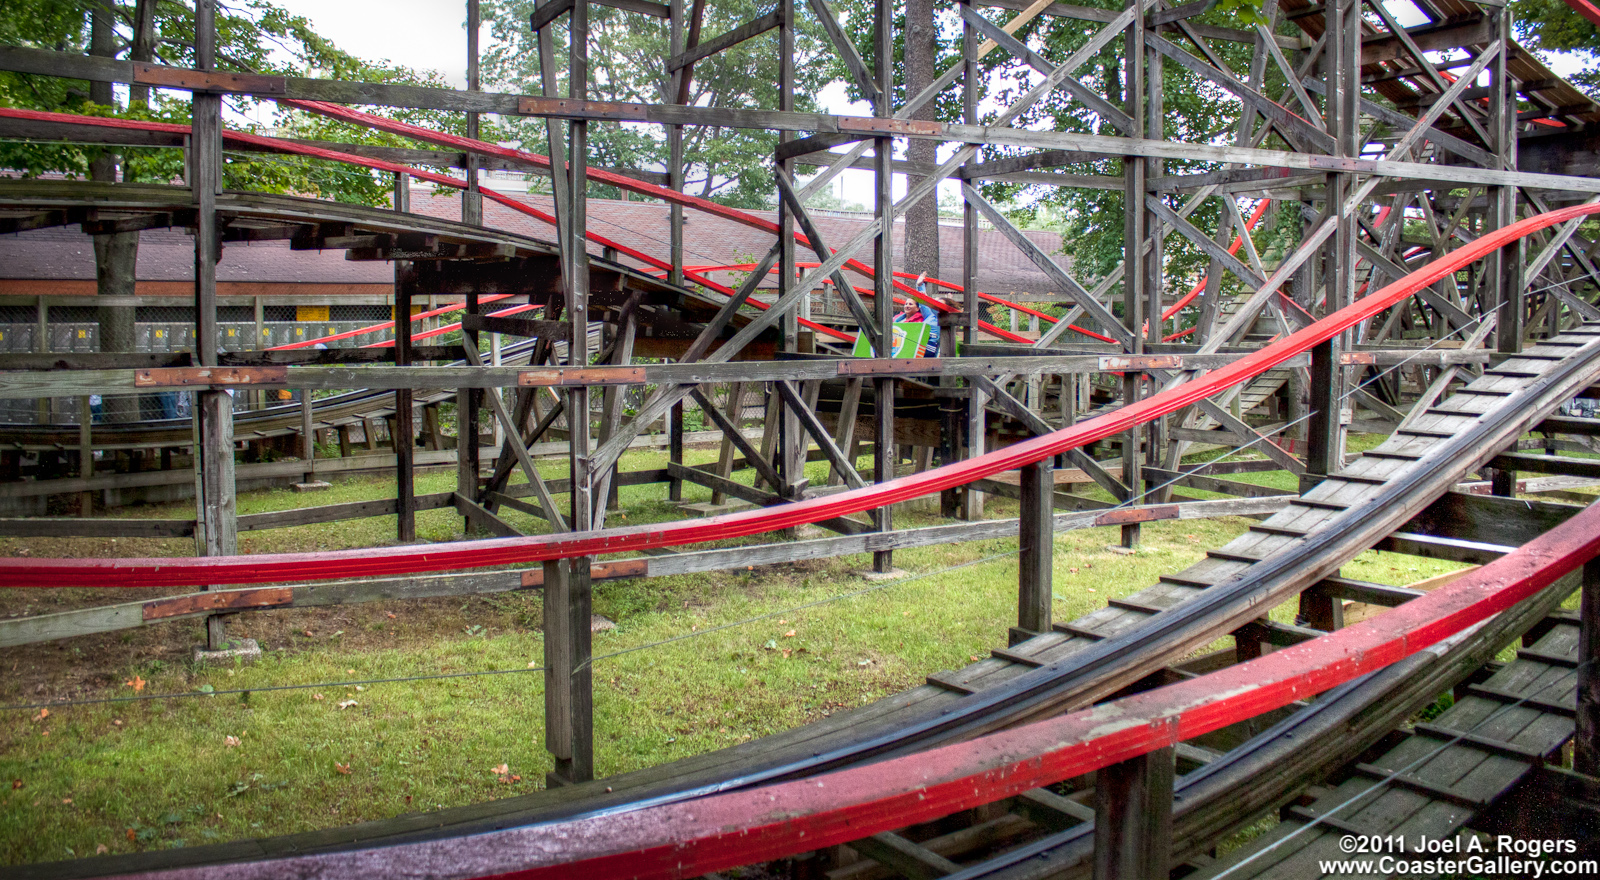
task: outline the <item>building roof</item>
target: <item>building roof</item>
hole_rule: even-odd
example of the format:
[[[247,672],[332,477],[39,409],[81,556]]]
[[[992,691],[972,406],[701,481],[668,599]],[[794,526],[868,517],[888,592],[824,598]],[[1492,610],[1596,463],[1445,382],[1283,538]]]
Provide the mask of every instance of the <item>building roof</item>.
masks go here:
[[[287,241],[227,242],[218,269],[218,281],[295,284],[392,284],[393,272],[388,262],[347,261],[342,250],[291,251]],[[0,280],[94,281],[95,271],[92,240],[72,225],[0,236]],[[685,218],[685,263],[690,266],[734,264],[759,260],[773,243],[773,235],[720,217],[689,210]],[[664,260],[668,254],[670,206],[660,202],[589,199],[589,230]],[[1001,295],[1016,292],[1045,293],[1053,289],[1046,276],[997,231],[982,228],[978,245],[980,290]],[[138,281],[190,281],[193,277],[193,238],[186,229],[162,229],[142,231],[136,272]],[[545,240],[553,238],[552,226],[486,199],[485,225]],[[433,217],[459,218],[459,196],[416,187],[412,194],[412,210]],[[833,246],[848,240],[870,222],[870,216],[821,214],[815,218],[823,235]],[[961,228],[941,223],[941,278],[959,283],[961,276]],[[1059,233],[1028,232],[1028,236],[1049,254],[1061,250]],[[547,214],[551,211],[550,197],[531,193],[520,197]],[[896,223],[894,245],[897,265],[903,252],[903,223]],[[856,258],[871,266],[873,254],[868,246]],[[755,211],[755,215],[776,223],[776,211]],[[817,257],[801,247],[799,260],[812,262]],[[603,247],[591,241],[590,251],[599,256]],[[723,273],[717,281],[736,280],[731,273]],[[851,279],[858,284],[869,285],[863,276]],[[640,265],[635,259],[623,258],[624,263]]]
[[[772,234],[718,216],[686,209],[684,231],[684,261],[686,265],[723,265],[754,262],[764,256],[774,241]],[[670,206],[660,201],[588,200],[588,231],[659,258],[667,258],[670,239]],[[1057,293],[1046,275],[997,230],[981,228],[978,246],[980,290],[1001,295],[1012,292]],[[483,205],[486,225],[543,239],[551,239],[555,233],[550,225],[487,199]],[[833,248],[847,241],[872,221],[869,215],[819,212],[814,218],[825,241]],[[962,230],[959,224],[940,223],[940,278],[956,283],[961,281]],[[412,191],[412,210],[432,216],[459,218],[459,196],[453,192],[440,195],[421,188]],[[1031,231],[1025,234],[1048,254],[1061,251],[1061,236],[1057,232]],[[895,265],[903,266],[904,222],[896,222],[893,240]],[[547,214],[553,212],[549,195],[521,194],[517,197]],[[873,265],[871,246],[863,248],[855,257],[869,266]],[[761,219],[777,223],[777,211],[748,211]],[[802,263],[818,259],[808,249],[799,248]],[[601,245],[590,241],[590,253],[601,254]],[[854,283],[871,286],[862,276],[854,276]],[[714,280],[726,282],[732,277],[726,274]]]

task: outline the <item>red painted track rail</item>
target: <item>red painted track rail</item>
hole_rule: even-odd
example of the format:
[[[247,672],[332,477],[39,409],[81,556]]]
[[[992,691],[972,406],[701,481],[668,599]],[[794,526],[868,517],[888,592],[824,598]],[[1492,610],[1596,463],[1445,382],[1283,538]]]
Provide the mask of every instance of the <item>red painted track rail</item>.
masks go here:
[[[408,876],[526,878],[583,877],[587,880],[646,877],[679,878],[784,857],[927,821],[1080,775],[1258,716],[1393,663],[1518,603],[1600,554],[1600,507],[1598,503],[1537,539],[1453,583],[1370,620],[1218,672],[1034,724],[919,753],[814,777],[677,803],[456,838],[273,861],[180,869],[162,875],[175,878],[346,877]]]
[[[690,521],[598,531],[487,540],[461,544],[423,545],[299,554],[170,559],[0,559],[0,587],[162,587],[370,577],[504,565],[694,544],[762,533],[855,513],[926,495],[1029,464],[1122,432],[1221,392],[1319,344],[1516,239],[1576,217],[1600,214],[1600,205],[1579,205],[1533,216],[1486,235],[1305,328],[1209,374],[1094,419],[958,463],[839,494],[768,508]]]

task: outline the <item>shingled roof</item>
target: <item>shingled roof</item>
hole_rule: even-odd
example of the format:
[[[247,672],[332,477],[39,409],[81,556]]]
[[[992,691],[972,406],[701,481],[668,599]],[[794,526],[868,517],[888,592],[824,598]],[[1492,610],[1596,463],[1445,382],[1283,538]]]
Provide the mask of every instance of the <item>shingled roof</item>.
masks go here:
[[[686,265],[724,265],[753,262],[763,257],[774,241],[772,234],[715,215],[685,210],[684,259]],[[670,238],[670,207],[661,201],[588,200],[588,230],[659,258],[666,258]],[[998,231],[980,228],[978,248],[980,290],[1001,295],[1012,292],[1057,293],[1049,279]],[[486,199],[484,207],[485,225],[540,238],[554,237],[551,226]],[[847,241],[872,221],[870,215],[820,212],[814,217],[827,244],[835,247]],[[959,284],[961,278],[962,229],[958,223],[940,223],[940,277]],[[412,210],[432,216],[459,218],[459,197],[456,193],[434,194],[431,190],[413,189]],[[1030,231],[1025,234],[1047,253],[1056,254],[1061,250],[1061,236],[1056,232]],[[896,222],[893,238],[895,266],[903,267],[904,222]],[[518,197],[545,213],[552,212],[550,196],[529,193]],[[777,223],[777,211],[749,211],[761,219]],[[869,246],[856,255],[859,261],[872,266],[872,252]],[[816,261],[815,255],[801,247],[799,260]],[[591,241],[589,250],[598,256],[602,248]],[[871,286],[864,278],[855,275],[853,282]],[[727,282],[728,276],[714,278]]]
[[[218,267],[218,281],[225,285],[317,285],[303,292],[337,296],[338,285],[368,293],[393,282],[392,269],[388,263],[347,261],[342,250],[292,252],[285,241],[227,243]],[[92,293],[95,273],[92,241],[75,227],[60,227],[0,236],[0,292]],[[685,217],[685,263],[692,266],[734,264],[758,260],[774,242],[772,234],[719,217],[690,210]],[[589,199],[589,230],[664,260],[668,252],[670,208],[661,202]],[[997,294],[1051,292],[1053,284],[998,232],[982,229],[978,244],[980,290]],[[173,282],[187,282],[193,279],[193,237],[184,229],[161,229],[142,232],[136,276],[144,291],[168,292]],[[550,225],[495,203],[485,201],[485,226],[547,240],[555,233]],[[412,210],[432,217],[459,218],[459,196],[418,188],[412,192]],[[821,214],[815,217],[825,239],[832,245],[847,241],[870,222],[870,216]],[[941,277],[958,283],[961,276],[961,228],[941,223]],[[1060,250],[1060,235],[1052,232],[1028,232],[1028,236],[1049,254]],[[532,194],[523,196],[532,206],[549,213],[550,197]],[[903,251],[903,225],[897,223],[894,238],[897,266]],[[757,211],[755,215],[776,223],[776,211]],[[857,258],[871,266],[871,248],[864,248]],[[815,255],[801,248],[801,261],[816,260]],[[591,241],[589,251],[600,256],[603,247]],[[732,273],[724,273],[716,280],[731,281]],[[865,278],[857,276],[854,283],[871,285]]]

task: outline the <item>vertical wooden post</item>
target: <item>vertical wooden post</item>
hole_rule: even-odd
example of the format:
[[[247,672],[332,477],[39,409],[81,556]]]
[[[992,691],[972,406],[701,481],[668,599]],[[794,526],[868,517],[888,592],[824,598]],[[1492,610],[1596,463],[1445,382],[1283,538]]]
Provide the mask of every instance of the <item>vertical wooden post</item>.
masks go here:
[[[221,95],[196,91],[193,96],[188,176],[197,212],[195,236],[195,352],[200,366],[216,366],[218,357],[216,306],[216,266],[220,258],[220,233],[216,213],[216,197],[221,188]],[[198,391],[195,402],[197,493],[197,551],[204,556],[234,555],[237,551],[232,416],[232,398],[225,390]],[[215,0],[196,0],[196,68],[207,72],[215,68]],[[214,615],[206,619],[207,649],[220,650],[226,642],[222,617]]]
[[[946,390],[946,395],[940,399],[940,434],[938,450],[938,463],[942,465],[951,464],[956,460],[960,446],[960,436],[964,427],[964,413],[961,401],[949,395],[956,389],[958,380],[951,376],[940,376],[937,380],[940,387]],[[941,312],[938,316],[940,328],[940,340],[936,356],[943,358],[954,357],[956,348],[955,336],[961,323],[960,316],[952,312]],[[952,520],[960,514],[960,492],[954,487],[940,492],[940,516]]]
[[[1010,630],[1010,644],[1014,645],[1050,629],[1053,592],[1053,469],[1048,460],[1024,466],[1020,473],[1021,494],[1019,532],[1019,580],[1018,625]]]
[[[1353,157],[1359,154],[1360,122],[1359,116],[1361,21],[1359,0],[1337,0],[1330,5],[1331,17],[1323,63],[1326,80],[1326,115],[1334,131],[1336,156]],[[1348,331],[1312,348],[1310,417],[1308,421],[1307,473],[1300,478],[1303,492],[1342,466],[1345,436],[1342,415],[1346,393],[1345,371],[1339,364],[1339,354],[1346,346]],[[1353,187],[1353,175],[1345,172],[1328,173],[1324,201],[1328,212],[1337,214],[1335,232],[1326,251],[1325,292],[1325,314],[1330,314],[1352,301],[1355,285],[1356,218],[1341,209]]]
[[[395,390],[394,399],[395,412],[391,425],[391,438],[396,460],[397,498],[397,539],[404,544],[416,541],[414,466],[415,446],[415,430],[413,409],[414,393],[409,387]],[[395,362],[402,367],[411,363],[412,336],[411,307],[413,296],[419,284],[420,264],[396,261],[395,266],[394,312]]]
[[[684,403],[680,400],[672,406],[669,414],[668,427],[669,462],[682,466],[684,458]],[[673,502],[682,502],[682,490],[683,482],[681,478],[674,477],[669,479],[668,499]]]
[[[590,625],[592,601],[589,556],[546,565],[545,585],[547,745],[556,761],[547,781],[550,785],[570,784],[593,779],[592,696]],[[585,240],[586,208],[587,122],[570,120],[567,141],[566,204],[558,207],[564,303],[569,335],[568,365],[587,366],[590,359],[588,332],[589,266]],[[587,386],[572,386],[566,390],[566,410],[569,430],[570,528],[585,531],[594,525],[596,475],[590,466],[590,395]],[[588,3],[575,3],[570,13],[568,98],[579,100],[587,98],[588,66]]]
[[[1517,116],[1518,112],[1517,83],[1507,69],[1511,46],[1511,8],[1487,9],[1500,50],[1490,64],[1489,133],[1495,142],[1491,146],[1501,170],[1516,170],[1518,166]],[[1524,331],[1526,292],[1522,284],[1524,240],[1519,237],[1492,254],[1485,270],[1490,273],[1486,281],[1493,292],[1498,311],[1496,330],[1496,348],[1508,354],[1521,352]],[[1493,186],[1487,188],[1492,214],[1486,219],[1485,232],[1511,225],[1516,221],[1518,190],[1513,186]]]
[[[1145,224],[1150,237],[1150,250],[1141,264],[1144,276],[1146,348],[1163,343],[1164,238],[1167,228],[1149,207],[1146,199],[1160,195],[1148,188],[1150,180],[1165,175],[1165,163],[1159,159],[1140,159],[1145,166],[1144,181],[1146,188],[1141,194],[1140,208],[1147,214]],[[1164,58],[1158,51],[1146,43],[1146,89],[1147,107],[1143,137],[1160,141],[1165,137]],[[1168,448],[1168,417],[1161,417],[1148,424],[1143,433],[1145,439],[1144,454],[1160,465],[1162,451]],[[1153,497],[1142,497],[1148,486],[1160,483],[1124,474],[1132,502],[1164,503],[1171,494],[1170,487],[1156,490]],[[1140,374],[1141,393],[1146,396],[1154,390],[1148,375]]]
[[[965,324],[962,337],[964,345],[973,345],[977,340],[980,301],[977,296],[978,246],[978,208],[963,196],[963,248],[962,253]],[[978,42],[975,30],[963,15],[962,55],[964,60],[963,87],[963,123],[976,125],[979,121],[978,102],[978,85],[980,78],[977,53]],[[983,455],[986,442],[986,412],[983,392],[971,382],[967,386],[965,438],[967,458]],[[982,520],[984,516],[983,494],[970,485],[963,488],[960,518],[970,521]],[[973,168],[983,159],[984,151],[980,146],[966,167]],[[969,7],[972,0],[960,0]]]
[[[800,417],[780,395],[774,394],[781,417],[779,421],[777,471],[785,484],[774,489],[783,497],[797,500],[806,487],[805,466],[809,443],[801,428]],[[779,62],[779,111],[793,111],[795,104],[794,27],[794,0],[779,0],[778,58]],[[779,204],[779,294],[795,284],[799,274],[796,264],[796,247],[793,235],[795,217],[781,198]],[[803,298],[780,319],[783,350],[793,352],[800,351],[800,319],[802,307],[807,298]],[[777,162],[777,172],[793,180],[794,158],[785,158]],[[779,144],[794,139],[792,132],[779,131]]]
[[[1141,254],[1151,230],[1150,215],[1143,202],[1147,186],[1149,166],[1141,158],[1125,157],[1123,162],[1124,176],[1124,251],[1123,324],[1132,337],[1125,350],[1130,354],[1142,354],[1144,350],[1143,330],[1150,293],[1148,289],[1150,278]],[[1129,25],[1125,38],[1124,63],[1124,90],[1125,110],[1133,125],[1132,137],[1143,138],[1146,130],[1146,49],[1144,16],[1138,14]],[[1119,501],[1128,502],[1141,484],[1141,429],[1134,428],[1121,436],[1122,480],[1129,490]],[[1123,375],[1123,405],[1135,404],[1144,390],[1141,373],[1130,371]],[[1132,523],[1121,526],[1120,544],[1126,548],[1137,548],[1141,534],[1140,524]],[[1151,248],[1159,259],[1159,242]]]
[[[592,732],[592,677],[588,661],[591,655],[588,600],[590,586],[587,566],[571,566],[569,560],[544,562],[543,596],[545,668],[545,744],[554,759],[554,769],[546,776],[549,788],[593,779]],[[573,575],[581,573],[581,585]]]
[[[876,355],[884,358],[893,356],[893,221],[892,165],[893,138],[883,137],[874,139],[874,210],[881,229],[874,243],[874,298],[876,329]],[[896,459],[894,416],[896,382],[891,378],[874,378],[874,482],[880,484],[894,478]],[[875,32],[874,59],[879,97],[874,115],[885,119],[893,116],[894,73],[893,5],[891,0],[878,0],[875,4]],[[893,528],[892,506],[883,505],[873,511],[874,527],[886,533]],[[874,551],[873,570],[883,574],[893,569],[893,551]]]
[[[683,268],[683,230],[684,210],[681,204],[674,202],[669,206],[669,234],[670,266],[669,283],[680,286],[684,283]],[[667,169],[669,187],[682,193],[684,187],[684,151],[682,125],[667,125],[668,150],[669,154]],[[684,19],[686,14],[684,0],[670,0],[669,53],[674,57],[685,51],[686,31]],[[682,102],[683,79],[692,68],[681,68],[673,74],[665,102]],[[671,485],[672,500],[681,500],[681,480],[674,480]],[[675,406],[681,428],[681,402]]]
[[[310,483],[316,481],[315,464],[316,453],[311,389],[307,388],[300,391],[301,429],[301,453],[305,468],[302,478],[303,482]]]
[[[1301,593],[1299,598],[1298,623],[1325,632],[1330,632],[1343,627],[1343,602],[1314,585]]]
[[[1489,470],[1491,486],[1491,494],[1501,497],[1516,497],[1517,473],[1516,471],[1495,468]]]
[[[478,481],[480,470],[479,436],[480,420],[480,389],[462,388],[457,390],[457,495],[474,502],[478,501]],[[476,315],[479,311],[479,290],[475,277],[467,292],[465,315]],[[475,330],[463,330],[463,345],[478,350],[480,334]],[[464,527],[471,529],[471,519],[464,516]],[[476,0],[471,3],[475,10]]]
[[[1093,877],[1097,880],[1148,880],[1167,877],[1171,840],[1171,811],[1174,775],[1174,749],[1167,747],[1100,769],[1096,775],[1096,796]]]
[[[92,477],[94,470],[92,435],[92,424],[93,416],[90,396],[80,396],[79,403],[79,476],[83,478]],[[93,515],[93,491],[86,490],[80,494],[79,509],[79,516],[88,517]]]
[[[465,170],[466,188],[463,192],[461,206],[462,222],[479,226],[483,223],[483,203],[479,187],[480,155],[469,151],[466,155]],[[473,92],[480,91],[479,35],[481,25],[480,0],[466,0],[467,64],[466,72],[467,90]],[[480,121],[478,112],[467,112],[465,137],[477,140],[480,135]]]
[[[1585,563],[1582,574],[1582,590],[1580,608],[1580,632],[1576,726],[1573,759],[1574,769],[1589,776],[1600,776],[1600,558]]]

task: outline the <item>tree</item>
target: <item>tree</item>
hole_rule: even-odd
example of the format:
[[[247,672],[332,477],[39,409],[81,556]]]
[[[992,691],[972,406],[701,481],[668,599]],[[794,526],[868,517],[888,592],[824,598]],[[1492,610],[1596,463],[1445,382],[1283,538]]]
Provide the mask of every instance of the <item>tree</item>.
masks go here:
[[[1576,12],[1562,0],[1513,0],[1514,28],[1522,42],[1544,55],[1569,54],[1585,62],[1583,69],[1570,77],[1571,81],[1595,97],[1600,98],[1600,28]]]
[[[12,0],[0,22],[0,43],[194,67],[194,10],[178,0],[67,0]],[[306,18],[294,16],[264,0],[245,0],[217,10],[218,66],[231,70],[440,85],[438,77],[397,67],[368,64],[340,50],[314,32]],[[112,85],[0,71],[0,105],[99,116],[111,116],[187,124],[190,120],[190,95],[130,86],[126,104],[119,103]],[[109,182],[117,180],[168,183],[185,177],[182,150],[169,148],[141,149],[12,141],[0,143],[0,165],[29,177],[50,173]],[[306,195],[372,205],[387,204],[391,187],[379,174],[337,163],[290,156],[227,152],[224,156],[223,185],[230,188]],[[134,295],[139,232],[95,236],[97,287],[102,296]],[[399,139],[322,118],[279,109],[274,118],[281,133],[331,140],[402,143]],[[126,305],[97,308],[102,351],[134,350],[134,309]],[[106,416],[114,422],[137,419],[135,398],[115,395],[106,401]],[[236,95],[227,99],[236,116],[227,122],[235,127],[257,101]],[[423,124],[447,125],[450,119],[411,112],[403,115]]]
[[[590,7],[590,96],[598,100],[649,103],[675,102],[665,61],[670,52],[668,23],[597,4]],[[765,207],[772,192],[772,158],[777,142],[776,132],[693,126],[685,128],[686,191],[736,207]],[[779,81],[775,33],[769,32],[694,63],[689,104],[708,108],[777,109]],[[532,0],[485,0],[483,14],[494,35],[482,62],[485,81],[505,90],[542,94],[537,42],[527,23],[535,4]],[[664,170],[668,157],[664,131],[652,125],[590,125],[590,161],[601,165]],[[828,66],[818,63],[823,45],[802,17],[795,39],[796,110],[815,111],[815,93],[828,81]],[[701,33],[706,40],[762,15],[771,7],[752,0],[706,3]],[[512,120],[507,123],[508,134],[536,152],[545,152],[542,120]],[[566,95],[566,33],[564,19],[553,24],[561,95]]]
[[[180,67],[193,67],[194,10],[178,0],[125,2],[86,0],[15,0],[0,19],[0,40],[7,44],[144,60]],[[443,86],[439,74],[360,60],[318,35],[304,17],[292,15],[267,0],[241,0],[218,7],[218,67],[250,72]],[[0,105],[82,114],[146,119],[184,124],[189,123],[189,94],[131,87],[126,106],[116,102],[110,84],[92,84],[54,77],[0,71]],[[299,194],[372,205],[387,204],[390,184],[380,174],[318,159],[230,152],[225,155],[224,186],[260,191]],[[182,152],[175,149],[138,149],[10,142],[0,143],[0,164],[29,176],[55,172],[72,177],[92,177],[93,163],[115,156],[126,181],[169,182],[183,177]],[[296,111],[275,109],[270,127],[243,122],[261,102],[247,96],[227,96],[226,123],[232,127],[338,141],[411,145],[403,139]],[[434,111],[397,110],[384,114],[437,128],[462,131],[462,116]]]
[[[906,99],[913,98],[934,81],[938,56],[937,34],[933,0],[906,0],[905,6],[902,50]],[[936,277],[940,275],[940,252],[937,198],[925,198],[906,211],[904,229],[904,271],[927,274]],[[936,161],[938,144],[930,139],[908,139],[906,155],[912,165],[932,166]],[[919,120],[936,120],[937,107],[930,103],[911,116]],[[909,191],[923,180],[921,176],[908,175],[906,184]]]

